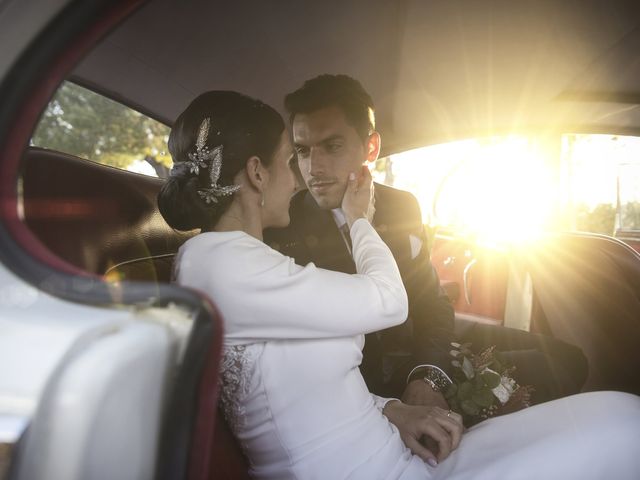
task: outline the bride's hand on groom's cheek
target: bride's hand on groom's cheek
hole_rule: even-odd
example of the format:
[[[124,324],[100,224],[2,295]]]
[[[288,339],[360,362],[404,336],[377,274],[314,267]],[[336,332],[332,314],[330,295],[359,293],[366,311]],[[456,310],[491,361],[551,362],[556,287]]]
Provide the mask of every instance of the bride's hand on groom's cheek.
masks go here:
[[[371,174],[367,167],[363,166],[359,172],[352,172],[349,176],[346,189],[342,201],[342,209],[346,217],[349,227],[359,218],[366,218],[371,222],[375,210],[373,204],[373,186]]]
[[[462,420],[459,414],[437,407],[407,405],[399,401],[392,401],[386,405],[383,413],[398,429],[401,437],[407,447],[426,462],[433,466],[447,458],[451,452],[459,446],[463,430]]]

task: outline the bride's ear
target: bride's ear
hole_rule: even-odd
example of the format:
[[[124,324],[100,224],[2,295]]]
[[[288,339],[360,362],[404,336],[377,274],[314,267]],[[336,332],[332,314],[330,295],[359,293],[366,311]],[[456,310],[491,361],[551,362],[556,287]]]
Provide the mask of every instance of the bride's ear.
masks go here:
[[[259,157],[253,156],[248,159],[245,167],[245,171],[249,184],[255,189],[260,192],[264,190],[268,181],[268,172],[262,163]]]

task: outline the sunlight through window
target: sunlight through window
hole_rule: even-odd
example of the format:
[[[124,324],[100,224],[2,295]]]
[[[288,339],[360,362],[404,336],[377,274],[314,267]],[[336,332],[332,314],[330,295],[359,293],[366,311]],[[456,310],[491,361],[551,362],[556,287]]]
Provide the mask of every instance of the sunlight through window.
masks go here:
[[[586,134],[564,134],[541,138],[518,135],[464,140],[420,148],[378,160],[373,172],[375,180],[411,192],[419,199],[425,224],[475,238],[486,244],[520,243],[535,240],[545,230],[577,230],[613,235],[615,231],[640,230],[640,137]]]

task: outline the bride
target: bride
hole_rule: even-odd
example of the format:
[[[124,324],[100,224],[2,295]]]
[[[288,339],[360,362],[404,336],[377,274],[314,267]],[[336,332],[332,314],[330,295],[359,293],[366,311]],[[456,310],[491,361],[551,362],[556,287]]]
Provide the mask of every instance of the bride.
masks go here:
[[[262,229],[288,225],[289,201],[297,186],[290,164],[296,160],[281,116],[268,105],[234,92],[212,91],[198,96],[176,120],[168,142],[175,168],[158,196],[159,209],[170,226],[182,230],[200,228],[202,232],[189,240],[179,249],[174,272],[177,283],[203,291],[216,303],[225,320],[221,400],[226,419],[249,459],[253,477],[265,479],[540,479],[635,479],[640,478],[640,398],[620,392],[595,392],[568,397],[483,422],[464,433],[459,414],[434,407],[413,407],[407,411],[399,400],[380,398],[368,392],[359,370],[365,334],[402,323],[407,315],[407,297],[394,259],[367,219],[371,213],[372,182],[367,168],[352,173],[342,203],[350,231],[357,274],[350,275],[316,268],[312,263],[302,267],[262,243]],[[437,463],[418,445],[405,445],[395,424],[405,428],[410,413],[414,426],[438,443]]]

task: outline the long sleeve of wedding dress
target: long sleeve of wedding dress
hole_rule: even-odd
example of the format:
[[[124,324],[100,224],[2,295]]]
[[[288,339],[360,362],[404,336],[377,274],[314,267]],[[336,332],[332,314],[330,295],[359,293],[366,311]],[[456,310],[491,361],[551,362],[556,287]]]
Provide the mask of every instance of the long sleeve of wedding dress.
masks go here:
[[[351,232],[354,258],[358,274],[352,275],[320,269],[311,263],[303,267],[256,239],[241,232],[207,233],[191,238],[179,252],[178,283],[202,290],[211,296],[225,316],[225,338],[228,342],[249,343],[269,339],[303,339],[341,337],[367,333],[394,326],[406,320],[408,309],[407,296],[396,264],[391,253],[372,226],[365,219],[359,219],[352,224]]]

